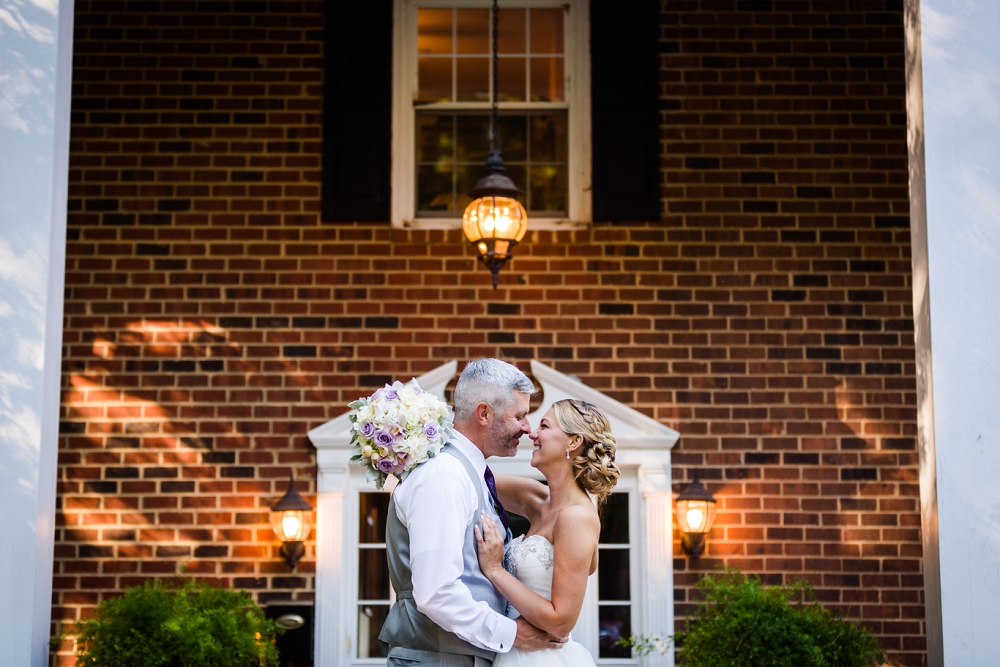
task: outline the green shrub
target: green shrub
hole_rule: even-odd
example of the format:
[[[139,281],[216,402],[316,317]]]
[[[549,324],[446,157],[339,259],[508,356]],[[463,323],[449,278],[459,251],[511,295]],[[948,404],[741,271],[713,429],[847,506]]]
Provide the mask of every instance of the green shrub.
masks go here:
[[[102,601],[93,616],[77,623],[78,667],[250,667],[274,665],[278,660],[278,653],[273,641],[277,631],[277,626],[266,618],[247,592],[215,588],[189,581],[181,587],[169,587],[156,580],[130,589],[121,597]]]
[[[867,629],[841,619],[820,605],[805,603],[804,599],[816,602],[811,587],[805,583],[775,587],[764,586],[756,576],[743,576],[734,568],[719,576],[702,578],[697,585],[704,597],[693,618],[688,620],[689,631],[677,633],[678,663],[686,667],[872,667],[885,663],[886,656],[875,636]]]

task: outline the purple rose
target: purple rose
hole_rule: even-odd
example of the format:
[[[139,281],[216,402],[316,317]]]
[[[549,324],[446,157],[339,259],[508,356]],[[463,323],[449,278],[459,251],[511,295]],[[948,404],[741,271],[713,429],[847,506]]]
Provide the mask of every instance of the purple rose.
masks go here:
[[[359,432],[363,437],[368,439],[372,438],[375,434],[376,428],[373,422],[366,422],[360,426]]]
[[[392,445],[394,441],[394,438],[392,434],[384,430],[379,430],[375,435],[375,442],[380,446],[384,447],[388,447]]]
[[[433,440],[437,437],[439,433],[439,429],[437,423],[433,422],[428,422],[424,427],[424,434],[429,440]]]
[[[387,474],[391,473],[396,467],[396,462],[394,457],[386,457],[379,460],[377,466],[380,472]]]
[[[385,390],[384,397],[388,400],[397,400],[399,397],[397,390],[394,388],[388,388]]]

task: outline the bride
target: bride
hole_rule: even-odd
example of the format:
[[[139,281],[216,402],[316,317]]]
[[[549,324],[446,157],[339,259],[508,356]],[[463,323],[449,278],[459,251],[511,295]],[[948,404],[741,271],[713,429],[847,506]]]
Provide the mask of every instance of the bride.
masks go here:
[[[512,541],[505,555],[502,536],[494,521],[483,521],[484,534],[476,528],[479,564],[483,573],[518,613],[535,626],[557,637],[567,637],[575,625],[581,610],[588,578],[597,568],[600,519],[593,498],[600,504],[604,502],[617,482],[619,472],[614,463],[616,442],[607,419],[594,405],[578,400],[567,399],[555,402],[529,437],[535,443],[530,464],[544,475],[549,485],[520,477],[496,475],[496,484],[501,503],[511,511],[526,517],[531,523],[529,534]],[[497,656],[494,667],[530,667],[534,665],[581,667],[595,664],[592,655],[580,644],[569,640],[562,648],[528,652],[515,649]]]

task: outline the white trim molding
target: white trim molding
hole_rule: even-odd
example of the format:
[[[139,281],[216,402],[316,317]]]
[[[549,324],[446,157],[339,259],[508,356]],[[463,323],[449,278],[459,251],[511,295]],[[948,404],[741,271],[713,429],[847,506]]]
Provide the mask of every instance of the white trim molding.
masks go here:
[[[529,231],[577,229],[587,227],[592,220],[591,91],[589,0],[507,0],[499,6],[534,7],[562,7],[566,10],[565,42],[566,103],[500,103],[500,111],[550,108],[567,110],[568,136],[568,209],[566,218],[529,217]],[[415,100],[417,89],[417,11],[419,7],[490,7],[490,0],[395,0],[393,12],[393,76],[391,178],[391,221],[393,227],[413,229],[461,229],[461,217],[425,217],[416,215],[416,155]],[[486,103],[423,105],[421,109],[489,109]]]
[[[632,633],[646,635],[668,635],[673,633],[672,509],[670,452],[680,433],[578,381],[537,361],[531,361],[531,372],[543,391],[542,405],[528,417],[534,425],[554,402],[565,398],[578,398],[594,404],[608,416],[617,441],[617,462],[623,472],[621,490],[630,494],[630,519],[639,530],[631,545],[632,553],[633,610]],[[354,562],[358,541],[356,515],[358,493],[375,488],[366,484],[360,470],[349,470],[350,423],[346,413],[308,432],[309,438],[316,447],[319,475],[316,525],[317,535],[315,659],[316,667],[379,664],[380,660],[354,658],[355,626],[354,595],[347,589],[355,579],[345,564]],[[596,577],[591,577],[582,613],[574,634],[580,642],[596,653],[598,624]],[[538,477],[538,473],[530,466],[531,448],[526,437],[515,457],[490,460],[491,468],[499,473]],[[443,397],[445,388],[458,372],[458,361],[451,361],[416,379],[425,390]],[[673,651],[663,655],[654,654],[634,660],[600,660],[602,664],[637,665],[641,667],[673,667]]]

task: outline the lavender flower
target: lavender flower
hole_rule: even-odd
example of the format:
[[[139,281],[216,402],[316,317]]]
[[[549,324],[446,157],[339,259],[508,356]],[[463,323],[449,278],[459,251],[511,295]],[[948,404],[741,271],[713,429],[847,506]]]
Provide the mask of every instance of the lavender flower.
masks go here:
[[[424,426],[424,433],[426,437],[430,440],[434,440],[438,436],[439,432],[438,424],[432,421],[428,421]]]
[[[377,465],[380,472],[387,474],[392,473],[397,464],[396,464],[395,457],[386,457],[380,459]]]
[[[366,422],[362,424],[359,430],[360,435],[365,438],[368,439],[372,438],[375,434],[376,430],[376,425],[372,422]]]
[[[379,430],[375,435],[375,442],[380,446],[385,447],[389,447],[393,444],[394,440],[394,436],[389,432],[385,430]]]

